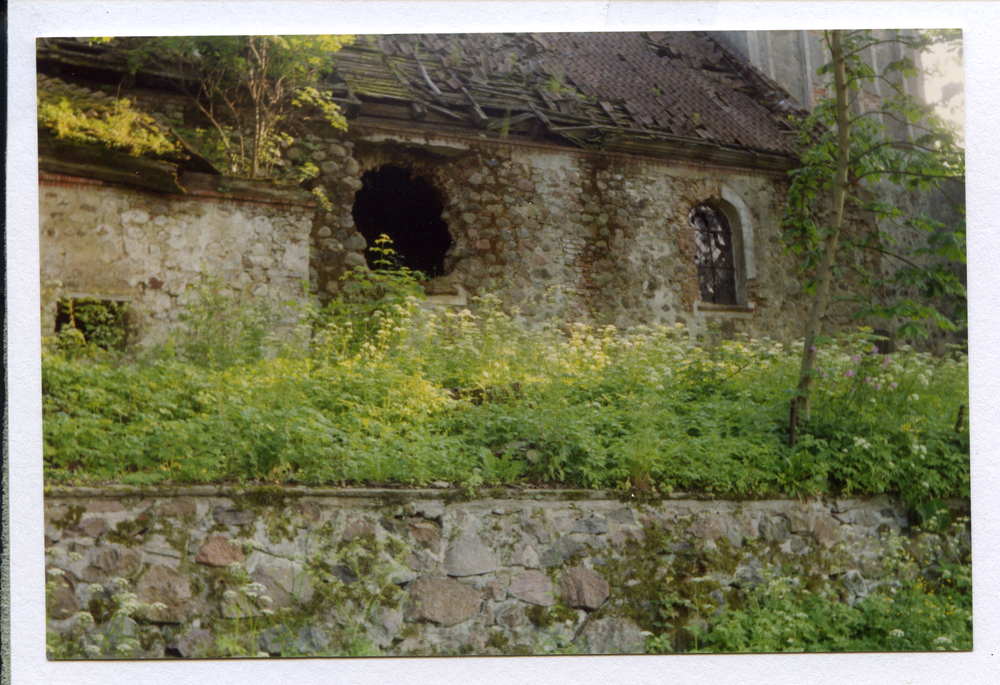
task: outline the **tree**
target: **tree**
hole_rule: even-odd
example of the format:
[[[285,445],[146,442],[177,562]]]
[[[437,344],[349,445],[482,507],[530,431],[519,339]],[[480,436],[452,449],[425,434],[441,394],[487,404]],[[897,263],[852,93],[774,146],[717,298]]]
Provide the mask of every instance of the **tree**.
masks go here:
[[[269,174],[278,158],[279,143],[288,136],[289,129],[310,108],[335,128],[346,129],[346,121],[328,93],[318,88],[322,78],[332,70],[332,54],[353,41],[353,36],[188,36],[128,39],[129,63],[133,71],[141,67],[152,67],[169,76],[171,82],[190,97],[216,133],[215,142],[220,146],[232,173],[253,178]]]
[[[918,192],[936,188],[946,179],[964,178],[964,151],[958,146],[955,131],[933,114],[932,107],[919,101],[906,91],[902,79],[918,74],[913,60],[907,57],[891,61],[878,73],[865,54],[876,46],[890,41],[915,50],[926,48],[935,37],[892,32],[880,38],[873,31],[834,31],[824,33],[832,61],[818,70],[832,79],[832,97],[822,100],[801,127],[802,166],[794,170],[784,220],[786,249],[803,256],[802,269],[816,274],[805,287],[812,296],[795,405],[800,419],[809,420],[810,394],[815,373],[815,346],[822,343],[822,325],[830,300],[831,282],[847,268],[853,269],[861,285],[867,285],[875,297],[858,295],[857,317],[906,318],[898,333],[902,336],[927,336],[923,322],[928,320],[947,330],[957,330],[955,320],[964,317],[965,289],[949,262],[965,262],[965,224],[945,228],[923,215],[909,216],[904,209],[884,199],[887,184]],[[893,232],[879,227],[892,222],[927,233],[924,244],[908,252],[898,246]],[[844,241],[845,210],[853,204],[874,220],[869,231]],[[874,110],[861,111],[859,96],[864,85],[878,82],[888,93]],[[872,270],[837,257],[858,251],[872,251],[879,254],[886,269]],[[888,123],[901,124],[905,134],[890,136]],[[956,304],[949,317],[939,309],[946,300]],[[918,298],[906,296],[916,290]]]

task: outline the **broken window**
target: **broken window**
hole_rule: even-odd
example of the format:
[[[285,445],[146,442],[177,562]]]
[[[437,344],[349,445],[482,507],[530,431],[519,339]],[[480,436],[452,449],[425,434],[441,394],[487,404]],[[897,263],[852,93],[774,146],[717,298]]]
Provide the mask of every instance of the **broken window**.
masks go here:
[[[58,302],[55,323],[55,334],[64,339],[70,331],[77,331],[85,343],[92,344],[105,349],[122,349],[127,343],[129,331],[129,305],[127,301],[101,300],[91,297],[63,298]]]
[[[378,256],[371,254],[371,249],[382,234],[390,237],[398,265],[419,272],[430,278],[445,274],[444,259],[453,242],[446,223],[442,218],[443,204],[439,194],[432,185],[406,168],[390,165],[386,165],[365,173],[361,179],[364,186],[356,193],[352,214],[356,227],[368,243],[368,264],[377,269]]]
[[[689,212],[689,223],[695,232],[696,250],[696,262],[701,300],[707,303],[733,305],[737,304],[737,272],[733,242],[733,235],[727,215],[718,207],[708,204],[699,204]]]

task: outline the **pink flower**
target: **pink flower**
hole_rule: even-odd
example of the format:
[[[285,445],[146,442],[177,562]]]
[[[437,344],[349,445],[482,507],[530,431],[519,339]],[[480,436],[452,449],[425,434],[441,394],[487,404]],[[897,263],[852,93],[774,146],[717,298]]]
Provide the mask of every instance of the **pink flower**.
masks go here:
[[[860,362],[861,358],[860,355],[853,355],[851,359],[852,363],[856,364]]]
[[[882,384],[880,383],[879,383],[875,385],[876,390],[880,390],[882,388]]]
[[[814,345],[815,346],[811,346],[810,350],[813,355],[817,355],[816,354],[818,351],[818,347]]]
[[[856,375],[854,370],[846,370],[844,374],[846,378],[850,378],[855,376]]]
[[[865,378],[865,382],[867,383],[870,383],[872,379],[870,376],[868,376]]]
[[[887,367],[890,362],[890,356],[886,355],[883,360],[883,367]]]
[[[870,354],[874,355],[878,353],[878,348],[877,346],[873,346],[871,349]]]
[[[894,389],[898,387],[898,383],[896,382],[892,382],[889,387],[890,389]]]
[[[823,378],[825,379],[829,377],[829,374],[825,372],[822,375]]]

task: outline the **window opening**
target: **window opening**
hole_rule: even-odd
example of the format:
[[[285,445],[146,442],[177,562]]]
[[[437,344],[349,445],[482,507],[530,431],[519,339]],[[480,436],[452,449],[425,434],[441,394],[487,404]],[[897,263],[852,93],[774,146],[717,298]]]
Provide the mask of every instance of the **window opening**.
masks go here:
[[[733,245],[733,234],[727,217],[720,208],[707,204],[700,204],[693,208],[689,214],[689,222],[695,233],[697,251],[696,262],[701,300],[709,303],[720,304],[737,304],[736,268]]]
[[[366,256],[370,265],[375,266],[375,259],[369,250],[383,233],[390,237],[399,265],[421,273],[430,278],[445,274],[444,259],[453,242],[446,223],[442,218],[443,204],[437,191],[425,180],[403,167],[387,165],[367,172],[361,178],[363,186],[356,194],[352,214],[357,228],[369,246]]]
[[[58,335],[69,330],[78,330],[86,342],[105,349],[122,349],[126,345],[129,334],[129,303],[124,301],[104,300],[89,297],[60,299],[57,306],[54,332]]]

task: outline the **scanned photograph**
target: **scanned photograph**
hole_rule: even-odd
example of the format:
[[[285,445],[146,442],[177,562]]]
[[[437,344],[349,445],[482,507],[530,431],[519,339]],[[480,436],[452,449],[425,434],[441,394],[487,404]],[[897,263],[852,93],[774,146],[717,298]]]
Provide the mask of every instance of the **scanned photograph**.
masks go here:
[[[114,37],[45,37],[36,42],[46,645],[50,660],[608,654],[961,651],[973,649],[962,30],[881,30]]]

